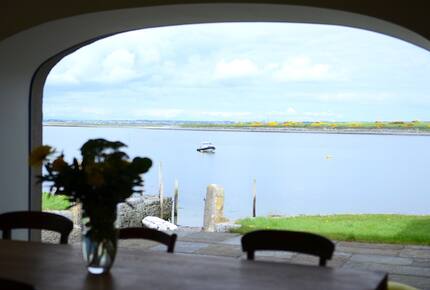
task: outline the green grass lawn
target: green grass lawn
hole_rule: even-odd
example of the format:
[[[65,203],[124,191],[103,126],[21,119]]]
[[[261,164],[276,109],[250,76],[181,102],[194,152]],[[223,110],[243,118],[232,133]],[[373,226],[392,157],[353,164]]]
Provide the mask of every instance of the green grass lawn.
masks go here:
[[[42,195],[42,210],[64,210],[69,208],[70,204],[70,203],[65,196],[58,195],[54,195],[44,192]]]
[[[355,241],[375,243],[411,244],[422,245],[430,245],[430,215],[425,216],[403,215],[361,214],[363,215],[341,215],[319,216],[276,217],[262,217],[242,219],[236,222],[242,226],[234,232],[243,233],[259,229],[283,229],[312,232],[323,235],[331,239],[343,241]]]

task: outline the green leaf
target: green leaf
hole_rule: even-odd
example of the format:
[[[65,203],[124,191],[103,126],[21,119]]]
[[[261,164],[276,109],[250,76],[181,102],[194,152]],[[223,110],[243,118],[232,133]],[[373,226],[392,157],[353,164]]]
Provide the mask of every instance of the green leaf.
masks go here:
[[[145,158],[139,157],[135,157],[132,162],[131,165],[132,170],[137,173],[141,173],[139,174],[145,173],[151,168],[152,164],[152,160],[148,158],[144,157]]]

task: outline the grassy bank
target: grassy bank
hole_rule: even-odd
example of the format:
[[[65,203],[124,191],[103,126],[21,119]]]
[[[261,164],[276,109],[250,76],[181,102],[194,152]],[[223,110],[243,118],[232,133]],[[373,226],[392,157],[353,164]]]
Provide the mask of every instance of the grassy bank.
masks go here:
[[[48,193],[44,192],[42,195],[42,210],[64,210],[68,208],[69,208],[70,204],[66,197],[62,196],[52,195]]]
[[[199,122],[182,124],[182,127],[193,128],[198,128],[202,127],[207,128],[218,128],[216,127],[225,128],[291,128],[314,129],[350,129],[373,130],[377,129],[400,130],[407,130],[430,131],[430,122],[426,121],[399,121],[387,122],[383,121],[367,122],[324,122],[320,121],[316,122],[299,122],[289,121],[281,122],[270,121],[266,122],[240,122],[222,123],[213,122],[197,123]]]
[[[354,241],[376,243],[410,244],[425,245],[430,245],[430,215],[424,216],[402,215],[382,215],[376,214],[370,215],[347,215],[313,216],[281,217],[265,217],[249,218],[238,221],[241,227],[235,231],[243,234],[247,232],[259,229],[283,229],[312,232],[323,235],[331,239],[343,241]]]
[[[235,130],[265,130],[284,131],[302,129],[314,131],[335,132],[353,132],[362,131],[377,134],[385,131],[390,132],[402,133],[428,134],[430,131],[430,121],[386,121],[364,122],[335,122],[323,121],[307,122],[285,121],[256,121],[244,122],[222,121],[208,121],[204,122],[198,121],[157,121],[127,120],[110,120],[106,121],[100,120],[77,120],[73,121],[55,120],[46,120],[43,125],[48,126],[85,127],[107,127],[156,128],[173,129],[177,128],[186,129],[215,129],[220,130],[224,129]]]

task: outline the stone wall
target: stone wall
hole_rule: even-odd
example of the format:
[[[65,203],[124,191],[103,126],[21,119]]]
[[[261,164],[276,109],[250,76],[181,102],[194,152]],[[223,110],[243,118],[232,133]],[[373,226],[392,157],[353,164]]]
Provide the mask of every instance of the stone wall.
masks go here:
[[[128,204],[124,203],[118,204],[117,225],[119,228],[132,227],[142,227],[142,219],[147,216],[160,216],[160,203],[157,195],[142,195],[144,196],[133,197],[128,200]],[[53,213],[62,215],[68,218],[74,222],[74,228],[69,238],[69,243],[80,242],[81,222],[81,213],[78,207],[70,210],[60,211],[48,211]],[[163,203],[164,210],[163,219],[170,221],[171,219],[172,203],[172,198],[166,196]],[[59,234],[48,231],[42,231],[42,242],[50,242],[57,243],[59,239]]]
[[[122,203],[118,205],[117,225],[119,228],[132,227],[142,227],[142,219],[148,216],[160,216],[160,204],[158,196],[154,195],[142,195],[144,196],[135,197],[128,199],[128,203]],[[172,198],[168,197],[164,198],[163,207],[164,207],[163,214],[163,219],[169,221],[171,220],[172,202]]]

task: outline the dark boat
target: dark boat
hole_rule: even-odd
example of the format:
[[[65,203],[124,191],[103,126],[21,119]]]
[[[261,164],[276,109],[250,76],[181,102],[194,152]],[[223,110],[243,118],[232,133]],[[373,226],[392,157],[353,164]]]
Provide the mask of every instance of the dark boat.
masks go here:
[[[203,142],[197,150],[198,152],[205,153],[214,153],[216,148],[211,142]]]

